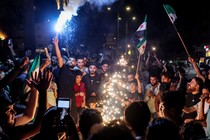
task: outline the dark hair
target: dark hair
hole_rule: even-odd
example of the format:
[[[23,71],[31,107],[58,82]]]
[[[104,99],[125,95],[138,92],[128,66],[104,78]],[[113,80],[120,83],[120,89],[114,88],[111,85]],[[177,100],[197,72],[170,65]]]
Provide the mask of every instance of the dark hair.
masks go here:
[[[157,74],[151,73],[149,77],[153,77],[158,78],[158,75]]]
[[[184,124],[180,130],[180,134],[183,140],[193,140],[204,139],[206,136],[205,132],[202,125],[198,122],[194,121],[190,121],[190,122]]]
[[[60,115],[60,110],[56,107],[52,107],[48,109],[44,115],[44,116],[41,127],[40,132],[40,139],[44,139],[57,140],[58,137],[57,136],[59,133],[64,132],[66,133],[67,140],[79,140],[79,137],[75,123],[73,119],[70,115],[66,115],[62,121],[63,125],[58,125],[58,121],[60,121],[59,117]]]
[[[131,126],[137,136],[144,136],[145,134],[144,135],[147,125],[148,127],[148,124],[150,120],[151,115],[150,111],[146,102],[142,101],[135,101],[137,102],[132,102],[131,104],[126,107],[125,112],[125,120],[128,124],[129,125]]]
[[[79,75],[82,76],[84,74],[79,70],[74,70],[75,77]]]
[[[120,121],[116,121],[114,120],[111,122],[101,130],[93,135],[89,140],[135,140],[135,139],[132,135],[128,128],[127,128],[125,124]]]
[[[173,72],[171,71],[166,71],[168,72],[164,72],[160,75],[162,76],[163,75],[166,77],[170,79],[173,79],[174,75],[173,77]]]
[[[93,96],[92,96],[88,99],[87,104],[89,105],[91,103],[97,103],[97,98]]]
[[[100,112],[94,109],[91,109],[87,108],[83,110],[80,115],[79,124],[80,130],[84,138],[84,139],[88,139],[88,138],[90,134],[90,130],[93,125],[98,123],[102,123],[103,119],[102,121],[102,117],[100,113]]]
[[[171,121],[165,118],[155,118],[155,119],[151,121],[147,129],[146,138],[146,140],[180,140],[180,136],[179,134],[178,127]]]
[[[207,89],[210,93],[210,80],[206,79],[206,80],[203,85],[203,89]]]
[[[137,86],[138,84],[136,79],[133,80],[129,82],[130,84],[133,83]]]
[[[203,87],[203,83],[202,79],[198,77],[194,77],[193,80],[194,78],[196,82],[199,86],[199,90],[201,91]]]
[[[170,87],[170,83],[162,82],[161,83],[159,89],[160,92],[163,93],[169,91]]]
[[[167,92],[161,96],[161,101],[164,102],[165,106],[166,105],[165,107],[170,108],[175,108],[181,115],[182,111],[182,110],[185,105],[185,100],[186,102],[185,97],[186,96],[182,93],[178,91],[169,91]]]
[[[164,113],[165,117],[170,119],[176,123],[177,125],[178,126],[182,125],[183,121],[182,117],[181,119],[182,109],[184,108],[186,100],[185,96],[186,95],[178,91],[168,91],[161,95],[161,97],[160,101],[163,102],[164,106],[165,110],[164,108]]]

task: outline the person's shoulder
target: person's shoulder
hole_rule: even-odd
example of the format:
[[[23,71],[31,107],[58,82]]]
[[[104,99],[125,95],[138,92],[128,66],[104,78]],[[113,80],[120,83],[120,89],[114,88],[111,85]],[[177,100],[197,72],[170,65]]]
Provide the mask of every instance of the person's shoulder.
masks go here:
[[[150,82],[149,84],[147,84],[145,88],[147,89],[151,87],[151,86]]]

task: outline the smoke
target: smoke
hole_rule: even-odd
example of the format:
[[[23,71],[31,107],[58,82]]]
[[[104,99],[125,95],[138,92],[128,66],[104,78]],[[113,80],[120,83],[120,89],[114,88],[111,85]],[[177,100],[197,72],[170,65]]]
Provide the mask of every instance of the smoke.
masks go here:
[[[67,5],[63,7],[64,11],[61,11],[61,12],[58,19],[56,24],[55,26],[55,30],[58,32],[60,32],[65,24],[67,22],[65,21],[71,20],[72,16],[77,16],[77,10],[86,3],[89,3],[96,6],[99,10],[100,9],[104,6],[111,5],[116,1],[118,0],[69,0],[69,3]]]
[[[89,3],[94,5],[99,9],[100,9],[104,6],[111,5],[118,0],[87,0],[88,3],[89,1]]]

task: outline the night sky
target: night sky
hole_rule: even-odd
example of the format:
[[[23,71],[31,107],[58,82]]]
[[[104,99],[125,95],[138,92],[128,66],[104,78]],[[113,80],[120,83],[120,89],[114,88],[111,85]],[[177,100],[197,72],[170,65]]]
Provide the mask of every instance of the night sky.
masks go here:
[[[203,43],[209,43],[210,28],[209,24],[210,18],[210,11],[208,7],[207,1],[202,0],[198,1],[183,2],[183,0],[119,0],[111,5],[112,11],[107,11],[106,7],[102,7],[99,12],[97,8],[92,5],[86,4],[78,9],[78,16],[74,18],[75,22],[77,25],[74,32],[78,43],[81,42],[85,43],[90,46],[95,47],[101,47],[97,44],[103,44],[105,41],[105,36],[110,32],[116,32],[116,26],[117,22],[116,19],[118,10],[120,15],[120,16],[127,21],[134,15],[137,17],[137,21],[133,22],[128,22],[129,34],[131,36],[143,21],[145,14],[147,14],[148,18],[147,32],[148,38],[148,45],[147,49],[150,49],[150,46],[153,45],[157,46],[158,50],[163,55],[170,54],[179,54],[186,55],[186,54],[180,40],[177,35],[162,5],[164,4],[168,4],[174,8],[178,17],[175,23],[175,25],[179,32],[182,38],[190,53],[194,52],[192,45],[196,45],[198,46]],[[56,2],[52,0],[43,0],[41,1],[35,1],[38,8],[36,14],[36,21],[49,19],[56,20],[60,12],[56,8]],[[120,22],[120,33],[121,39],[125,38],[125,20]],[[133,7],[130,13],[126,13],[124,9],[125,9],[126,5]]]

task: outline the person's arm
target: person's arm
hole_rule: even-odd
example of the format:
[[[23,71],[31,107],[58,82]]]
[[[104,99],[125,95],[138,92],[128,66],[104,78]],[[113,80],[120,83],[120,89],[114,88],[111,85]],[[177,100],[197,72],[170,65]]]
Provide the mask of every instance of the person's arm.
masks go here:
[[[16,54],[13,48],[13,44],[11,39],[9,39],[8,44],[8,46],[12,54],[13,58],[17,55]]]
[[[58,66],[61,68],[63,65],[64,64],[61,54],[58,44],[58,37],[55,37],[53,41],[53,42],[55,46],[55,50],[58,61]]]
[[[148,57],[147,55],[146,63],[145,63],[148,68],[149,64],[150,54],[150,51],[148,51]]]
[[[190,107],[184,107],[182,110],[183,112],[188,114],[189,113],[196,111],[197,111],[194,106]]]
[[[202,94],[200,98],[201,102],[200,100],[199,107],[199,109],[197,114],[198,114],[196,118],[196,120],[204,120],[205,118],[205,103],[206,105],[205,100],[208,96],[208,94]]]
[[[39,105],[37,115],[36,115],[34,123],[30,124],[31,125],[26,125],[24,131],[22,131],[22,136],[21,134],[20,139],[25,140],[30,138],[38,133],[39,133],[41,126],[42,119],[46,110],[47,110],[47,90],[49,87],[52,77],[52,73],[50,71],[46,71],[46,69],[43,73],[43,77],[41,72],[39,72],[39,76],[34,78],[30,82],[39,92],[39,96],[38,103]]]
[[[203,81],[204,83],[206,79],[205,78],[201,73],[199,68],[198,68],[197,64],[193,58],[192,57],[188,57],[188,61],[192,64],[195,71],[198,77],[202,79]]]
[[[54,96],[57,100],[58,95],[57,90],[57,85],[54,81],[53,83],[53,90]]]
[[[1,80],[0,81],[0,88],[3,88],[10,84],[18,75],[23,68],[29,63],[29,61],[28,57],[25,57],[22,62],[20,66],[15,66],[15,68],[5,77]]]
[[[40,70],[42,73],[44,69],[51,64],[51,61],[49,57],[45,60],[45,62],[40,66]]]
[[[16,126],[24,125],[28,123],[34,118],[35,114],[38,101],[38,92],[34,87],[30,86],[31,90],[30,93],[30,97],[26,107],[26,109],[23,114],[22,116],[18,116],[16,119],[15,127]]]
[[[135,77],[137,81],[138,89],[138,93],[142,94],[142,90],[141,83],[139,79],[139,75],[137,74],[136,73]]]
[[[180,88],[182,81],[183,78],[180,72],[181,71],[178,72],[179,76],[179,81],[176,87],[176,91],[180,90]]]
[[[162,72],[167,72],[167,62],[163,65],[163,68]]]
[[[196,120],[204,120],[205,118],[204,109],[205,99],[202,99],[199,104],[199,109],[197,115]]]
[[[161,63],[157,57],[156,53],[154,51],[154,57],[157,62],[159,68],[163,67],[162,66]]]

